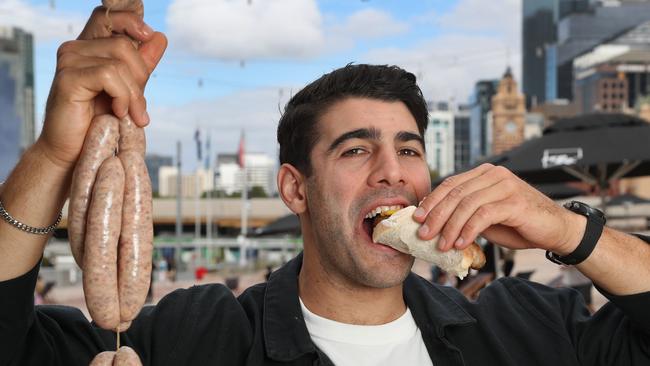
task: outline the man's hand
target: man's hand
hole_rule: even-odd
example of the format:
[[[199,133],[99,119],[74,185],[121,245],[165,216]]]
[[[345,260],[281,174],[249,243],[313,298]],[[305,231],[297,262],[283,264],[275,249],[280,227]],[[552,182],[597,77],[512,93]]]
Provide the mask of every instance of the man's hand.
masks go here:
[[[421,239],[430,239],[441,233],[440,249],[446,251],[454,247],[461,249],[466,247],[480,235],[490,241],[511,249],[536,248],[550,250],[561,255],[566,255],[573,251],[582,238],[586,224],[586,219],[563,208],[503,167],[485,164],[466,172],[448,178],[428,195],[413,216],[416,221],[423,222],[420,232]]]
[[[95,115],[113,112],[117,117],[124,117],[128,113],[138,126],[144,126],[149,122],[144,95],[144,88],[150,75],[162,57],[168,41],[163,34],[154,32],[142,20],[138,15],[128,12],[111,12],[112,34],[108,32],[105,8],[96,8],[78,39],[61,45],[58,51],[56,72],[46,107],[44,128],[35,146],[56,164],[71,171],[79,155],[90,122]],[[138,50],[134,47],[132,39],[140,43]]]

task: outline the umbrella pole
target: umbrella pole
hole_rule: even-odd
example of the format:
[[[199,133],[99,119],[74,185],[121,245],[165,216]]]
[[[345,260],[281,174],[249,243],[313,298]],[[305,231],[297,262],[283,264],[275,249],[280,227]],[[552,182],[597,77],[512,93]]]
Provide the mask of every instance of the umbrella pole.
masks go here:
[[[609,182],[607,179],[607,165],[601,162],[598,166],[598,174],[599,172],[598,180],[599,192],[601,203],[601,210],[607,218],[607,191],[609,187]]]

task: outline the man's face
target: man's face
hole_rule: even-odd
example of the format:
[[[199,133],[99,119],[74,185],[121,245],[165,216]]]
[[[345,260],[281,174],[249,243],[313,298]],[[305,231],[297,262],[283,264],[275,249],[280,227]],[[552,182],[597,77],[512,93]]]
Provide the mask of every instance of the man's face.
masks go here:
[[[305,240],[313,240],[314,253],[329,276],[336,276],[351,284],[379,288],[387,288],[400,284],[410,272],[413,257],[372,241],[372,228],[369,220],[364,220],[367,214],[382,206],[406,206],[418,203],[430,190],[430,180],[424,152],[423,140],[419,133],[415,119],[402,102],[390,102],[361,98],[349,98],[333,104],[320,119],[317,126],[319,138],[311,153],[312,175],[307,179],[305,191],[312,235],[305,235]]]

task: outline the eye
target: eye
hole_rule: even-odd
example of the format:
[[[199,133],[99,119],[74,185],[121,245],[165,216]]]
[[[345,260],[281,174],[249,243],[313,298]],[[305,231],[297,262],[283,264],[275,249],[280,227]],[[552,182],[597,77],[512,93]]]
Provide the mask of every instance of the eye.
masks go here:
[[[358,148],[353,148],[349,149],[344,152],[343,152],[342,156],[347,157],[355,156],[360,155],[366,153],[366,151],[365,149],[356,147]]]
[[[418,150],[411,148],[403,148],[398,151],[398,155],[405,156],[409,156],[416,157],[421,156],[421,154]]]

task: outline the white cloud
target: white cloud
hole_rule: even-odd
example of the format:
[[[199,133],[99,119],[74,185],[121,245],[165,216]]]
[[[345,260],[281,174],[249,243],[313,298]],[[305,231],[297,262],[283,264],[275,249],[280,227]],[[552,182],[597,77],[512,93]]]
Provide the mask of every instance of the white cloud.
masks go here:
[[[521,0],[494,0],[490,1],[480,0],[460,0],[458,3],[451,11],[440,16],[438,23],[443,29],[450,30],[458,30],[468,32],[474,32],[478,34],[490,34],[503,38],[503,40],[519,48],[521,35],[520,31],[521,27]]]
[[[323,17],[315,0],[268,0],[249,3],[242,0],[175,0],[168,8],[167,17],[168,35],[171,41],[170,45],[200,56],[229,61],[257,59],[306,59],[351,48],[360,40],[377,38],[406,33],[409,29],[408,25],[393,18],[389,13],[373,8],[362,9],[340,20],[334,16]]]
[[[148,152],[174,156],[177,139],[182,142],[184,171],[188,168],[193,169],[196,165],[196,147],[193,139],[195,128],[200,127],[204,137],[207,132],[211,131],[212,157],[218,152],[236,153],[241,131],[245,129],[247,149],[256,152],[264,152],[275,158],[277,154],[276,129],[280,114],[279,104],[283,107],[290,95],[290,88],[284,88],[282,95],[276,88],[266,88],[238,92],[227,96],[209,100],[195,101],[180,106],[152,106],[149,110],[152,121],[151,125],[147,128]]]
[[[426,98],[430,100],[449,100],[453,99],[459,103],[465,103],[471,93],[475,82],[481,79],[501,78],[507,65],[514,65],[520,55],[512,54],[508,63],[507,58],[508,51],[505,43],[497,39],[489,37],[456,35],[448,35],[421,42],[408,49],[395,48],[375,49],[363,57],[363,62],[396,64],[415,74]]]
[[[333,25],[332,30],[335,35],[361,39],[363,38],[370,39],[402,34],[409,30],[408,24],[394,19],[389,13],[373,8],[368,8],[356,12],[349,16],[342,25]]]
[[[81,14],[60,11],[49,7],[45,5],[33,5],[29,4],[23,0],[0,0],[0,24],[6,26],[13,26],[21,28],[33,34],[36,42],[61,41],[75,38],[83,28],[87,17]]]
[[[262,58],[279,59],[311,57],[319,53],[325,42],[322,26],[322,18],[314,0],[286,0],[278,1],[268,0],[249,3],[245,1],[211,0],[174,0],[168,9],[167,18],[168,32],[171,42],[193,53],[204,56],[227,60],[236,60]]]
[[[431,13],[418,17],[419,23],[440,27],[441,35],[418,43],[408,48],[384,48],[372,50],[362,58],[363,62],[397,64],[416,74],[426,98],[430,100],[454,100],[459,103],[465,103],[472,92],[474,85],[478,80],[500,78],[503,74],[507,66],[511,67],[516,79],[521,83],[521,56],[520,52],[521,16],[521,0],[496,0],[492,1],[474,0],[460,0],[457,5],[448,12],[443,14]]]

